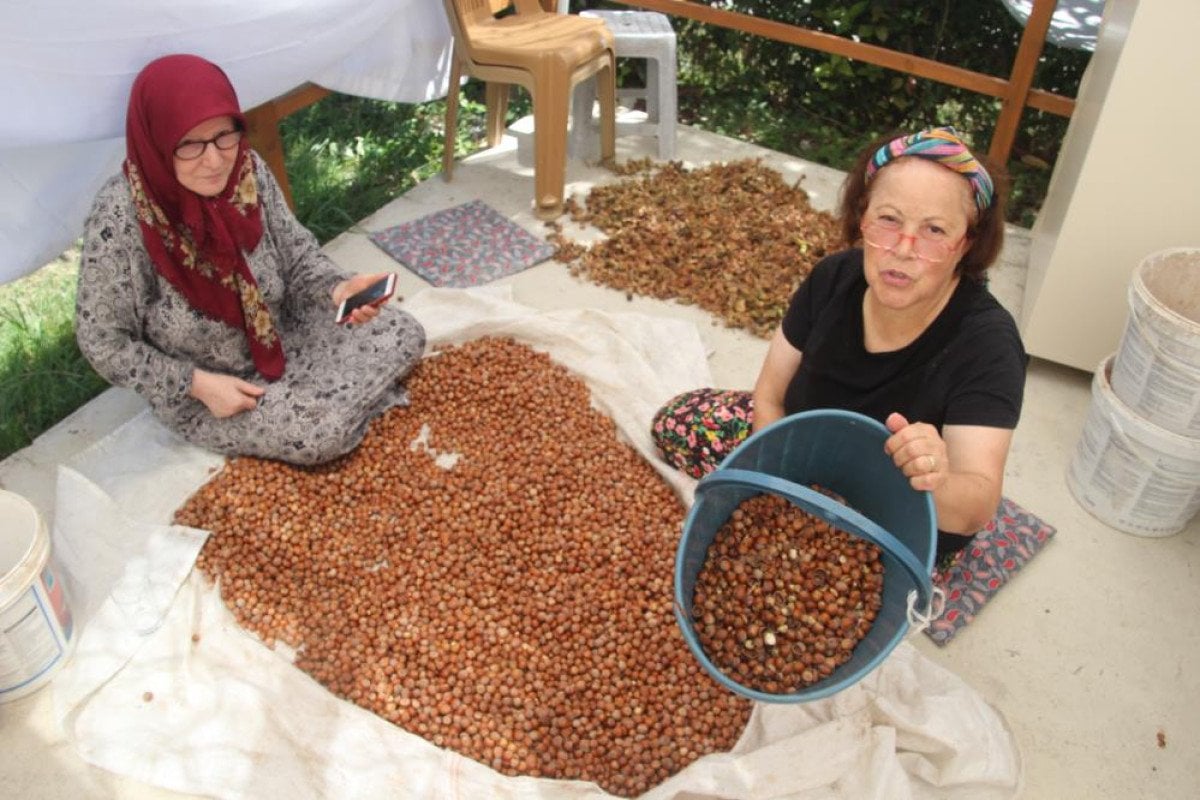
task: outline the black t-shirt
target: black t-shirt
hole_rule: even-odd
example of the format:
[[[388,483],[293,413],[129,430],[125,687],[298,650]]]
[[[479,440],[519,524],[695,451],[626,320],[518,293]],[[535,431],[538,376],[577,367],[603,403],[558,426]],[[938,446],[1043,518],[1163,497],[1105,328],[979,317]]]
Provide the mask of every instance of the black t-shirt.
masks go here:
[[[982,283],[964,277],[938,317],[914,342],[894,352],[870,353],[864,347],[862,301],[866,288],[862,250],[852,249],[822,259],[794,295],[781,327],[788,341],[804,354],[801,363],[786,392],[784,406],[787,414],[814,408],[835,408],[856,411],[883,422],[891,412],[900,412],[910,422],[926,422],[941,430],[944,425],[976,425],[1011,429],[1017,425],[1021,409],[1027,359],[1015,322]]]

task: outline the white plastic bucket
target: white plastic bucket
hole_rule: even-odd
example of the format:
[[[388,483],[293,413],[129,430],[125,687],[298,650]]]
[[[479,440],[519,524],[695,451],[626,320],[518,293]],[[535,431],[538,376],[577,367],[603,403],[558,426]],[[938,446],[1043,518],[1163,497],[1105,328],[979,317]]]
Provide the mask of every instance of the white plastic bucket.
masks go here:
[[[1135,272],[1129,288],[1130,315],[1113,365],[1112,388],[1119,399],[1138,414],[1164,429],[1190,438],[1200,438],[1200,248],[1173,248],[1152,254],[1143,260]]]
[[[1131,534],[1154,537],[1171,535],[1183,528],[1200,508],[1200,440],[1181,436],[1161,428],[1136,414],[1117,398],[1110,385],[1113,356],[1109,355],[1095,372],[1091,402],[1082,434],[1067,474],[1068,486],[1081,505],[1107,525]]]
[[[15,700],[41,688],[70,654],[72,639],[72,620],[63,584],[49,563],[50,541],[44,522],[35,507],[24,497],[0,489],[0,702]]]

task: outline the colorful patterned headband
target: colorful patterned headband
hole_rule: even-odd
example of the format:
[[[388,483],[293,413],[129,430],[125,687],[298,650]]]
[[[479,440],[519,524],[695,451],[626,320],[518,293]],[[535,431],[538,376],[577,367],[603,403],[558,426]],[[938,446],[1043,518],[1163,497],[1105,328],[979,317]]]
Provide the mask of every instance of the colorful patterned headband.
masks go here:
[[[891,161],[906,156],[915,156],[931,160],[965,177],[973,188],[975,202],[981,213],[992,204],[994,189],[992,179],[984,167],[976,159],[952,127],[938,127],[923,130],[913,134],[896,138],[877,150],[866,167],[866,181],[869,182],[876,172]]]

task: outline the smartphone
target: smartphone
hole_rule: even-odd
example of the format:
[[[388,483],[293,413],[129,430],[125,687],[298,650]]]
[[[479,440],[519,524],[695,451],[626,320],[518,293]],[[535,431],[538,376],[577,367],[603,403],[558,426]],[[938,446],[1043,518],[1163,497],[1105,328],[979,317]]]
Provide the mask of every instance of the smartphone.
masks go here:
[[[391,273],[366,288],[348,297],[339,305],[335,319],[338,324],[348,321],[350,314],[357,308],[370,305],[380,305],[393,295],[396,281],[396,273]]]

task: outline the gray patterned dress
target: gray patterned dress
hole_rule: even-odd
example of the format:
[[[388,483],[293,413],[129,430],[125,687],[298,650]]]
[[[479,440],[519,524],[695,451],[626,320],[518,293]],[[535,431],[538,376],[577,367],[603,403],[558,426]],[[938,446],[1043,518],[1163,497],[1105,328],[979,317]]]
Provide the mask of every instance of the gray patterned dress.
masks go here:
[[[371,419],[387,408],[409,402],[401,380],[423,355],[425,331],[413,317],[389,304],[374,321],[360,326],[335,324],[331,289],[347,276],[321,251],[315,237],[295,219],[268,167],[254,154],[264,233],[256,249],[245,257],[278,327],[287,361],[283,377],[268,383],[256,371],[243,332],[199,313],[155,269],[144,246],[129,187],[123,175],[113,176],[98,193],[86,225],[76,307],[76,335],[83,354],[108,382],[137,390],[161,421],[193,444],[228,455],[250,455],[301,464],[318,464],[344,454],[359,444]],[[189,395],[192,371],[196,368],[232,375],[267,388],[256,409],[216,419],[204,404]]]

